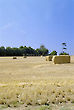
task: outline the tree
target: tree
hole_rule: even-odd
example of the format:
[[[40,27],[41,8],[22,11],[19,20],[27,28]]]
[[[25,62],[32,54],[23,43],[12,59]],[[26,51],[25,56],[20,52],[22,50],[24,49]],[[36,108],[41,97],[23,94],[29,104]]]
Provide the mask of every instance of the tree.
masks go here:
[[[33,49],[32,47],[20,46],[19,48],[15,47],[11,48],[12,47],[6,47],[6,48],[3,46],[0,47],[0,56],[21,56],[25,55],[26,56],[27,55],[32,56],[43,55],[47,55],[48,53],[48,49],[46,49],[44,45],[41,45],[39,49]]]
[[[42,46],[41,44],[40,49],[42,52],[42,54],[43,56],[48,55],[48,51],[49,52],[47,48],[43,45]]]
[[[57,53],[54,49],[54,51],[53,51],[48,55],[57,55]]]
[[[42,45],[41,44],[40,49],[44,49],[45,47],[46,46]]]
[[[58,55],[70,55],[68,53],[64,52],[65,53],[61,53]]]
[[[67,49],[66,46],[67,46],[66,43],[62,43],[63,48],[62,52],[63,51],[64,54],[66,49]]]
[[[41,49],[38,48],[37,47],[36,52],[38,56],[42,55],[42,53]]]
[[[27,53],[27,47],[25,45],[24,47],[22,46],[18,48],[19,50],[20,56],[28,54]]]
[[[46,49],[44,45],[41,45],[40,48],[37,48],[36,51],[39,56],[41,55],[46,56],[44,55],[48,55],[48,51],[49,53],[48,49]]]
[[[22,46],[18,47],[21,49],[24,47]]]
[[[6,56],[13,56],[13,52],[11,47],[6,47]]]
[[[6,51],[4,46],[1,46],[0,49],[0,56],[5,56],[6,55]]]
[[[67,49],[66,46],[67,46],[66,43],[62,43],[63,49],[62,47],[62,52],[58,55],[68,55],[70,54],[65,52],[65,50]]]

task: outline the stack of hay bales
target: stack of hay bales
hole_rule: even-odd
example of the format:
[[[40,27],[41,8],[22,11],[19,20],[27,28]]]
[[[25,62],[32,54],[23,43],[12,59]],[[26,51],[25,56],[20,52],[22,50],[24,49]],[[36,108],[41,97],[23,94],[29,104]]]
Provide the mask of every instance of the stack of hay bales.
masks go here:
[[[53,56],[51,54],[50,56],[46,56],[46,61],[52,61]]]
[[[70,63],[70,56],[68,55],[61,55],[59,56],[53,56],[53,59],[52,60],[54,64],[59,64]]]

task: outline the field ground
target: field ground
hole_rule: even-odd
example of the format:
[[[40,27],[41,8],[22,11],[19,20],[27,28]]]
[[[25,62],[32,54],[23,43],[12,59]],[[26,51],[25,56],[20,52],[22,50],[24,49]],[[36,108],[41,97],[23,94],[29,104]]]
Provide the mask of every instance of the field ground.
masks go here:
[[[45,57],[26,57],[28,58],[19,57],[16,59],[12,59],[12,57],[0,57],[0,109],[4,108],[5,107],[10,107],[4,109],[7,110],[45,110],[49,110],[51,109],[43,108],[38,108],[42,105],[51,105],[52,110],[74,110],[74,56],[71,56],[71,63],[69,64],[56,64],[56,65],[51,61],[45,61]],[[24,107],[24,103],[28,105],[28,107]],[[20,104],[20,107],[18,108],[11,108],[14,107],[18,107]],[[67,107],[65,108],[61,108],[62,106]],[[52,105],[53,103],[53,107]],[[57,105],[59,106],[56,106]]]

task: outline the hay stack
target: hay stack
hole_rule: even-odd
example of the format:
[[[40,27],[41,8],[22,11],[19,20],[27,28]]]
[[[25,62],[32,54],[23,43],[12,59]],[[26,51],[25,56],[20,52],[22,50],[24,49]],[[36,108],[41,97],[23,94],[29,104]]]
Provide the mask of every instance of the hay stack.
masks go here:
[[[46,61],[52,61],[53,56],[46,56]]]
[[[17,59],[16,55],[15,57],[14,55],[13,59]]]
[[[53,59],[52,60],[54,64],[59,64],[70,63],[70,56],[68,55],[61,55],[59,56],[53,56]]]

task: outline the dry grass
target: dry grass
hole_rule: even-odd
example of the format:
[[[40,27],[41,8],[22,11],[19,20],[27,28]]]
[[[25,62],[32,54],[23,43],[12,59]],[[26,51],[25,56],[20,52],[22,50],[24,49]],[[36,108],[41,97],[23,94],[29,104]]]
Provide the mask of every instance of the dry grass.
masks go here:
[[[0,104],[2,105],[13,106],[15,107],[19,105],[17,104],[22,104],[24,103],[28,105],[44,105],[64,103],[73,103],[74,105],[74,56],[71,56],[71,60],[72,59],[70,64],[59,64],[55,65],[51,62],[47,62],[45,61],[45,57],[29,57],[26,59],[21,58],[23,57],[18,57],[18,59],[17,60],[13,60],[10,56],[9,58],[7,57],[0,58]]]

